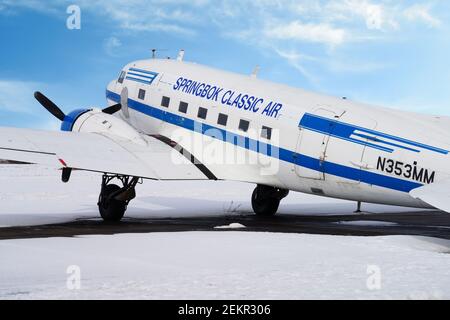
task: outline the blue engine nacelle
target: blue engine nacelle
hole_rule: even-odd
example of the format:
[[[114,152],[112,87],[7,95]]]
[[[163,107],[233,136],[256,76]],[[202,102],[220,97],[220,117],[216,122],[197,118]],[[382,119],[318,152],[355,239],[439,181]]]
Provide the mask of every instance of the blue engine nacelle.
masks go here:
[[[72,131],[73,128],[76,121],[84,114],[90,111],[92,111],[92,109],[77,109],[73,111],[66,115],[61,125],[61,131]]]
[[[95,133],[110,136],[119,137],[141,145],[146,145],[146,142],[136,130],[125,121],[119,118],[104,112],[99,109],[77,109],[65,116],[61,126],[61,131],[73,132]]]

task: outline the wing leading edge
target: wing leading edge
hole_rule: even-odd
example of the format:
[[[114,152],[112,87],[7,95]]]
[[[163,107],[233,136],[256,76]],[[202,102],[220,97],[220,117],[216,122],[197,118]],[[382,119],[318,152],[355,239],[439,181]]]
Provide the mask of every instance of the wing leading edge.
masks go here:
[[[146,144],[138,144],[126,139],[108,134],[100,133],[57,132],[26,129],[8,128],[0,128],[0,159],[42,164],[57,168],[66,168],[139,177],[157,180],[206,180],[210,178],[201,171],[198,166],[194,165],[179,152],[160,140],[149,136],[141,135]]]

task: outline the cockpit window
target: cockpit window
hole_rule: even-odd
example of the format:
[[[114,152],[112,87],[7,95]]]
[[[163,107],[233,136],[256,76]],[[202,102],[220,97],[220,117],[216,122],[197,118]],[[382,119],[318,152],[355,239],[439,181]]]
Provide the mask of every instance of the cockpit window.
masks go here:
[[[120,74],[119,78],[118,79],[118,83],[122,84],[125,78],[126,74],[125,70],[124,72],[123,70]]]

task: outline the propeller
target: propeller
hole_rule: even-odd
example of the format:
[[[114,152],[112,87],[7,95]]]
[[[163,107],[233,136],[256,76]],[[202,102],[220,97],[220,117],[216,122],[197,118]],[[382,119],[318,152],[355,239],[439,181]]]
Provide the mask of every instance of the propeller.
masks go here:
[[[34,94],[35,99],[47,110],[58,119],[63,122],[66,116],[62,110],[54,103],[42,93],[37,91]],[[106,108],[101,111],[105,113],[111,115],[121,110],[122,107],[120,103]]]
[[[64,121],[65,115],[63,111],[55,104],[53,102],[40,92],[36,92],[35,91],[34,96],[39,103],[53,115],[58,119],[61,121]]]
[[[120,103],[109,107],[102,110],[102,112],[107,114],[112,115],[117,112],[121,110],[122,106]]]
[[[35,92],[34,95],[35,99],[47,110],[54,116],[58,119],[63,122],[63,127],[66,121],[73,121],[75,120],[70,119],[70,113],[68,120],[66,119],[66,115],[59,107],[43,94],[40,92]],[[72,168],[67,167],[64,161],[60,160],[64,167],[62,170],[62,181],[66,183],[70,180],[71,175],[72,171]],[[120,103],[115,105],[108,107],[102,110],[103,113],[111,115],[121,110],[122,106]],[[90,111],[88,110],[84,110],[86,111],[80,110],[83,112]],[[77,112],[77,110],[73,112]]]

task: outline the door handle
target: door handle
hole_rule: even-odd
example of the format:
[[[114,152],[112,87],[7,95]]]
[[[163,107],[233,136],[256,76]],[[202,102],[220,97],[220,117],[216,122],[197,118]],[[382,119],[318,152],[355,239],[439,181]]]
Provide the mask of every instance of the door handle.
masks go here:
[[[358,162],[350,161],[350,162],[352,165],[361,169],[372,170],[374,169],[374,166],[367,164],[368,163]]]

